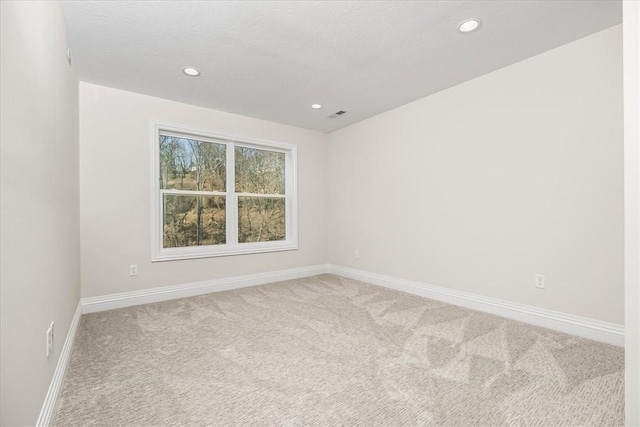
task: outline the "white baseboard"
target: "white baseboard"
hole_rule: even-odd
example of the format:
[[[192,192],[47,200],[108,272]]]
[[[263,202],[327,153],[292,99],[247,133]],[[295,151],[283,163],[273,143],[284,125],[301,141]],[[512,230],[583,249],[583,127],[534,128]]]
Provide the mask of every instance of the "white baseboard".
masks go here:
[[[328,269],[327,265],[312,266],[248,275],[217,279],[205,281],[150,289],[81,299],[83,313],[90,313],[151,303],[205,294],[215,292],[241,288],[269,283],[306,277],[327,273]]]
[[[90,313],[216,292],[329,273],[457,305],[586,338],[619,346],[624,346],[624,326],[544,309],[427,284],[350,268],[332,265],[318,265],[305,267],[184,284],[81,299],[82,313]]]
[[[485,312],[566,333],[614,345],[624,347],[624,326],[620,325],[572,315],[478,295],[379,274],[333,265],[328,265],[327,273],[333,274],[433,299],[476,310]]]
[[[55,409],[57,400],[63,383],[66,370],[69,362],[73,347],[77,330],[82,314],[82,307],[79,301],[71,323],[62,349],[47,393],[38,419],[36,423],[36,427],[44,427],[48,426]]]

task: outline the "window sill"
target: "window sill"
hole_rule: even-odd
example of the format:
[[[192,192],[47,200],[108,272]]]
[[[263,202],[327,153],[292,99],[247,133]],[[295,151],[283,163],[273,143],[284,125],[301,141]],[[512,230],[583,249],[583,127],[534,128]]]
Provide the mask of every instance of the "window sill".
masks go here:
[[[270,242],[247,244],[242,244],[232,247],[209,247],[208,251],[205,247],[183,248],[176,248],[164,249],[157,253],[152,257],[151,262],[158,262],[206,258],[253,254],[294,250],[298,250],[298,243],[286,242]]]

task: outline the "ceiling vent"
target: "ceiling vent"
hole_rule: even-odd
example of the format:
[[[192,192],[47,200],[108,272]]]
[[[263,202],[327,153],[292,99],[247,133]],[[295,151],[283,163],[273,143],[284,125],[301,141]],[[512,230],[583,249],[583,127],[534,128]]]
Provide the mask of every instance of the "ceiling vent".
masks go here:
[[[336,118],[341,116],[347,113],[346,112],[346,111],[341,110],[337,112],[330,115],[329,114],[329,118]]]

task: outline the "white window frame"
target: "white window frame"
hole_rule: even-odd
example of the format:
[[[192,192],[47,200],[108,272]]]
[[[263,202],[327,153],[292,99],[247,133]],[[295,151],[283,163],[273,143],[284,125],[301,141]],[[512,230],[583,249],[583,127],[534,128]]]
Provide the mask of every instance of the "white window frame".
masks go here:
[[[297,177],[297,146],[292,144],[214,133],[202,130],[153,122],[151,134],[152,145],[151,154],[151,175],[152,187],[151,191],[152,243],[152,262],[202,258],[294,250],[298,249]],[[162,194],[167,193],[186,194],[182,191],[160,190],[159,142],[160,134],[165,134],[199,140],[226,144],[226,190],[222,192],[195,192],[206,195],[221,195],[226,197],[226,244],[172,248],[163,248],[163,229]],[[260,195],[235,192],[235,145],[285,153],[285,195]],[[277,241],[238,243],[238,214],[237,203],[240,196],[285,198],[285,232],[286,240]]]

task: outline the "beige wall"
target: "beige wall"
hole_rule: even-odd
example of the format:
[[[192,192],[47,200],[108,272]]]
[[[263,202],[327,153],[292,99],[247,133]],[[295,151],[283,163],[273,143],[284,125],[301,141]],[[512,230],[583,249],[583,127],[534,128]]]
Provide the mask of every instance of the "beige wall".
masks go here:
[[[79,269],[78,134],[78,83],[75,72],[66,61],[67,42],[65,24],[58,2],[2,2],[1,7],[1,199],[1,263],[0,272],[1,408],[0,425],[35,425],[80,296]],[[51,321],[55,321],[53,354],[46,359],[46,331]]]
[[[623,126],[621,26],[616,26],[335,132],[329,135],[329,259],[331,263],[441,286],[619,324],[624,324],[623,229]],[[546,290],[533,289],[535,273],[546,274]],[[356,249],[360,250],[360,259],[353,257]]]
[[[80,83],[80,136],[82,297],[90,297],[262,272],[321,264],[326,261],[325,233],[326,203],[326,135],[320,133],[194,106],[85,83]],[[151,263],[150,226],[151,122],[201,129],[211,132],[297,144],[298,150],[298,172],[299,250],[273,253]],[[129,264],[139,264],[139,276],[129,277]]]

